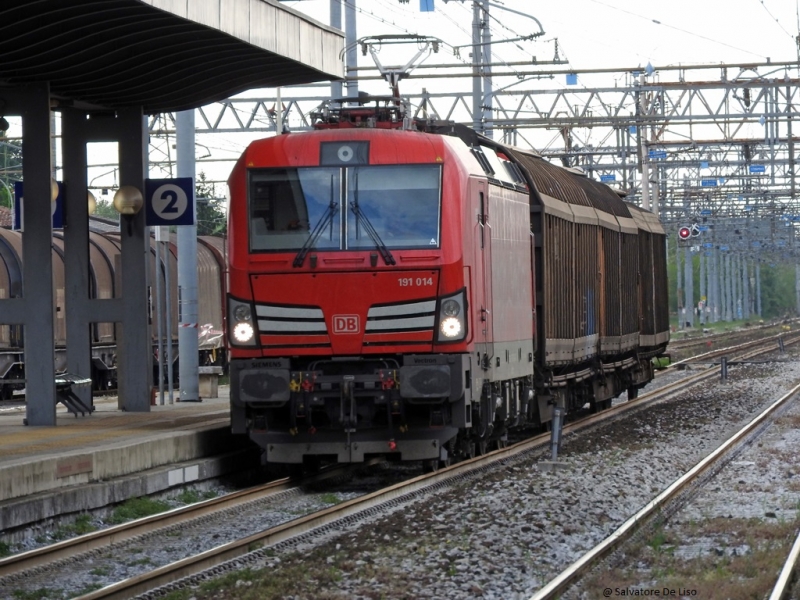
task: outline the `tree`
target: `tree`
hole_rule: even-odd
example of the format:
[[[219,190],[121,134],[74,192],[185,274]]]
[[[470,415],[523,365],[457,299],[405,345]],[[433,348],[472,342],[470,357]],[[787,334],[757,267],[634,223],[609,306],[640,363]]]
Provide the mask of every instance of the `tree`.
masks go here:
[[[119,221],[120,215],[114,207],[111,201],[101,198],[97,198],[95,209],[93,216],[100,217],[116,221]]]
[[[762,263],[761,270],[762,313],[765,318],[775,318],[795,314],[796,295],[795,288],[795,280],[796,274],[794,265],[788,264]]]
[[[13,204],[11,193],[14,181],[21,180],[22,176],[22,149],[20,144],[11,143],[5,136],[5,131],[0,131],[0,206],[11,208]]]
[[[223,198],[216,197],[214,184],[208,181],[204,172],[200,171],[196,183],[195,192],[197,207],[197,231],[198,235],[225,235],[227,231],[227,216]]]

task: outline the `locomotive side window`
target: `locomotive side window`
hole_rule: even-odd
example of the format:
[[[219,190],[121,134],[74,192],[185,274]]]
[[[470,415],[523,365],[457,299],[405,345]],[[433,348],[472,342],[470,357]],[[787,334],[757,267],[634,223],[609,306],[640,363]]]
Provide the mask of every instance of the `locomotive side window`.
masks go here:
[[[404,165],[400,166],[377,166],[348,168],[347,187],[347,233],[346,240],[348,249],[372,248],[375,244],[356,217],[356,210],[360,210],[387,248],[424,248],[438,247],[440,242],[440,167],[436,165]]]
[[[308,168],[252,171],[250,189],[250,251],[296,249],[301,248],[309,238],[313,228],[323,220],[329,221],[328,227],[315,239],[315,247],[339,249],[340,245],[340,226],[338,216],[332,218],[331,202],[337,203],[340,194],[341,174],[339,168]]]

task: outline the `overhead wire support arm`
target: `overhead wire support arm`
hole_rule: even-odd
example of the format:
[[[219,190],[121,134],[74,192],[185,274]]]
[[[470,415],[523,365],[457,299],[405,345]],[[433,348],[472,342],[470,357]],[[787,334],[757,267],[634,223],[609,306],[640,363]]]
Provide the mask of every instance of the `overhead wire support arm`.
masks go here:
[[[530,41],[542,35],[545,32],[537,32],[537,33],[505,39],[488,42],[481,42],[480,46],[486,46],[504,43],[520,41]],[[460,49],[465,48],[472,48],[474,44],[471,43],[458,46],[452,46],[455,55],[460,55]],[[564,64],[565,61],[547,61],[556,64]],[[501,64],[505,67],[505,63],[498,63]],[[525,62],[524,64],[529,64],[531,63]],[[457,67],[461,65],[453,65]]]
[[[497,43],[533,39],[541,36],[545,34],[544,28],[539,20],[535,17],[529,14],[509,8],[507,6],[486,0],[478,0],[480,5],[485,5],[498,8],[507,12],[513,13],[534,20],[539,27],[539,31],[529,36],[524,36],[517,38],[506,40],[502,40],[499,42],[491,42],[493,43]],[[453,0],[442,0],[446,3]],[[466,45],[461,47],[471,46],[471,44]],[[463,2],[465,0],[459,0]]]

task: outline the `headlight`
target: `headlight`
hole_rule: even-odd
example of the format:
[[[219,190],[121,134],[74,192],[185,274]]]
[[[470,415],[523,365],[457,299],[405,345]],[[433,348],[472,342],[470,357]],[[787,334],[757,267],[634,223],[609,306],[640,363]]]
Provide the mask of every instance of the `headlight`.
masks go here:
[[[466,338],[468,324],[466,320],[467,316],[466,294],[466,290],[463,289],[458,292],[441,299],[439,303],[437,315],[437,330],[436,341],[439,343],[446,343],[459,342]]]
[[[441,321],[440,330],[443,335],[448,338],[456,338],[460,335],[462,328],[460,321],[454,317],[449,317]]]
[[[460,305],[456,301],[452,299],[447,299],[442,304],[441,310],[443,314],[449,317],[453,317],[457,316],[460,312]]]
[[[240,343],[246,343],[252,340],[254,335],[254,330],[252,326],[249,322],[243,322],[236,325],[233,330],[233,335],[235,340]]]
[[[258,347],[258,340],[256,334],[257,328],[254,318],[254,312],[251,302],[238,299],[228,296],[228,335],[230,344],[235,347]]]
[[[251,321],[252,318],[250,306],[245,304],[239,304],[234,308],[233,315],[236,321],[239,322]]]

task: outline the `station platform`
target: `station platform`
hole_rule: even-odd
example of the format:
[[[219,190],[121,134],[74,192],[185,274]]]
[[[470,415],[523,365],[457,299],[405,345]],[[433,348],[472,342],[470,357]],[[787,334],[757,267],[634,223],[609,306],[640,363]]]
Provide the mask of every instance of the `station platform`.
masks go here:
[[[5,532],[60,515],[99,508],[131,498],[157,493],[175,486],[220,476],[242,468],[242,458],[249,446],[245,436],[233,436],[229,429],[229,386],[219,386],[217,398],[205,398],[200,402],[178,403],[179,393],[174,392],[175,404],[169,405],[165,393],[165,404],[152,406],[150,413],[130,413],[119,410],[117,396],[94,398],[95,411],[90,415],[76,417],[59,403],[56,427],[33,427],[24,425],[25,407],[23,402],[0,404],[0,531]]]

